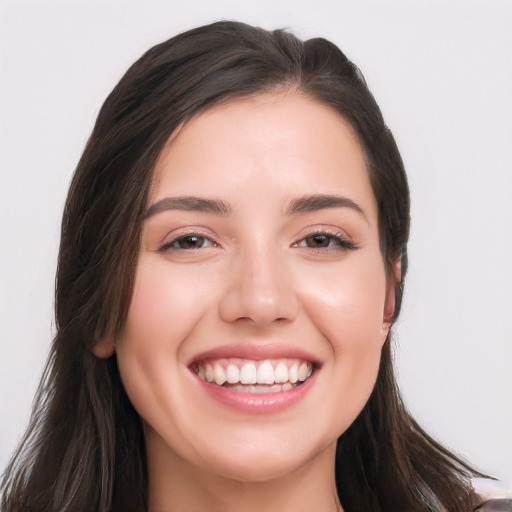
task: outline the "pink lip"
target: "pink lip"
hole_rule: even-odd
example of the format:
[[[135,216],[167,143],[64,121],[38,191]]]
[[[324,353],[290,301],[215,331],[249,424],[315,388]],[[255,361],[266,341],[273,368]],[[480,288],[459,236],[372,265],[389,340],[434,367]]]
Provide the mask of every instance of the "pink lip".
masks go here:
[[[312,387],[316,378],[317,373],[316,371],[302,384],[288,391],[284,391],[275,393],[253,393],[237,391],[214,384],[209,383],[204,380],[193,370],[191,370],[202,389],[207,395],[221,404],[242,413],[249,414],[271,414],[281,412],[302,400]]]
[[[221,404],[237,411],[248,414],[270,414],[280,412],[302,400],[312,387],[321,364],[313,355],[295,346],[281,343],[270,343],[264,344],[247,342],[239,344],[230,344],[214,348],[196,355],[188,365],[191,372],[204,392],[209,396]],[[253,360],[278,359],[294,358],[312,362],[315,369],[312,375],[302,384],[288,391],[273,393],[252,393],[237,391],[207,382],[198,375],[194,368],[196,362],[208,359],[229,359],[234,358]]]
[[[311,354],[292,345],[287,345],[280,343],[263,344],[249,343],[243,343],[241,344],[233,344],[221,346],[204,352],[196,356],[190,361],[189,366],[196,362],[207,359],[223,359],[236,358],[254,360],[276,359],[285,358],[294,358],[312,362],[315,366],[319,366],[319,361]]]

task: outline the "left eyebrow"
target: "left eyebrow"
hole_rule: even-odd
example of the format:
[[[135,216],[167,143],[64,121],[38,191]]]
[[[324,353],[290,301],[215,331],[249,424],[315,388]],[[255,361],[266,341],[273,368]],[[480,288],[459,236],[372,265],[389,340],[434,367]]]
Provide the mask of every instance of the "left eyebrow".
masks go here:
[[[223,201],[215,199],[211,199],[194,196],[182,196],[178,197],[167,197],[155,203],[149,207],[143,215],[143,219],[146,219],[158,213],[169,210],[176,210],[193,211],[209,213],[225,216],[231,214],[231,209],[230,205]]]
[[[286,209],[286,214],[291,215],[322,210],[322,209],[335,208],[349,208],[355,211],[364,217],[364,218],[368,223],[368,219],[363,209],[359,205],[349,198],[343,196],[333,195],[316,194],[299,197],[290,202]]]

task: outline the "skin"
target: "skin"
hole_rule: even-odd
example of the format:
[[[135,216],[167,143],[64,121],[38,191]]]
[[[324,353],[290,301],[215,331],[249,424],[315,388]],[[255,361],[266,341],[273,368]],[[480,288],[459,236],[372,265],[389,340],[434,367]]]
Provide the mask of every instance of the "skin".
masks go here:
[[[128,396],[145,422],[149,478],[150,511],[340,511],[333,474],[336,440],[354,420],[367,401],[376,380],[381,350],[391,325],[394,282],[388,281],[379,243],[377,209],[361,148],[349,123],[329,107],[295,92],[264,94],[211,109],[185,124],[170,140],[157,163],[150,207],[144,226],[135,286],[127,321],[116,348],[119,368]],[[297,347],[316,357],[315,380],[303,398],[288,409],[272,414],[246,414],[213,400],[203,390],[189,364],[204,351],[228,344],[268,345],[277,343]],[[230,214],[165,208],[160,201],[185,195],[220,200],[232,210]],[[343,196],[358,206],[337,206],[290,214],[287,208],[295,199],[314,194]],[[112,341],[99,342],[95,353],[103,356],[113,351]],[[353,247],[340,246],[339,238],[348,241]],[[310,236],[316,233],[327,234],[319,239]]]

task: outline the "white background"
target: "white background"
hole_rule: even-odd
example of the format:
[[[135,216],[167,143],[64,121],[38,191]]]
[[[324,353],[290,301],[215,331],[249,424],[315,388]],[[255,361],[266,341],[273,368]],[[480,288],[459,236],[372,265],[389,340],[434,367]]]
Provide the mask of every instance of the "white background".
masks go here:
[[[0,224],[1,228],[0,361],[0,472],[29,418],[30,406],[52,336],[52,297],[60,218],[69,181],[102,102],[126,69],[144,50],[180,31],[222,18],[236,19],[269,28],[288,27],[302,38],[324,36],[334,41],[361,67],[399,144],[409,174],[413,204],[410,268],[403,312],[396,330],[399,381],[409,408],[434,437],[470,458],[479,468],[512,483],[512,79],[512,4],[511,0],[373,1],[316,0],[258,1],[227,0],[149,1],[82,1],[0,0]]]

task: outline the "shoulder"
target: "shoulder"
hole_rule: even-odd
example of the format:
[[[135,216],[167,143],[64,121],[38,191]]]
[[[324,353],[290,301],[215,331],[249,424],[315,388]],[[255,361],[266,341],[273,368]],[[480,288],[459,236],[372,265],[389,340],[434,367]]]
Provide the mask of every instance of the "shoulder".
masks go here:
[[[475,510],[475,512],[512,512],[512,488],[500,481],[482,478],[474,478],[472,481],[473,487],[482,500],[480,505]]]

